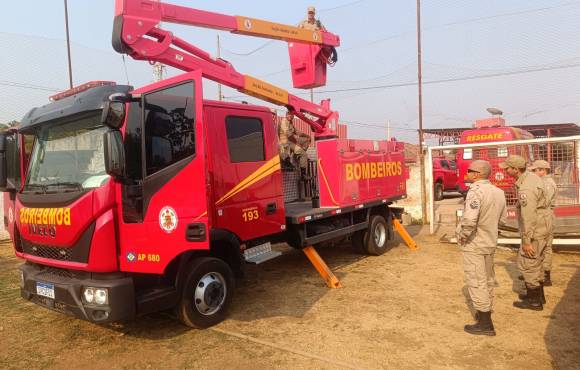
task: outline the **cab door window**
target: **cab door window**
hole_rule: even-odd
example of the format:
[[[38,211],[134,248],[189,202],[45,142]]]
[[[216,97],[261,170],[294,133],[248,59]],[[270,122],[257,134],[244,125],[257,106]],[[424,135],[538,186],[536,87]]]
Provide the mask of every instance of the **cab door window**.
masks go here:
[[[145,176],[149,176],[171,165],[195,154],[195,139],[194,122],[195,112],[194,85],[192,81],[183,84],[157,91],[145,96],[144,101],[144,113],[145,151]]]
[[[250,117],[242,117],[228,116],[226,119],[226,132],[230,159],[232,163],[251,162],[265,161],[263,125],[261,119]]]

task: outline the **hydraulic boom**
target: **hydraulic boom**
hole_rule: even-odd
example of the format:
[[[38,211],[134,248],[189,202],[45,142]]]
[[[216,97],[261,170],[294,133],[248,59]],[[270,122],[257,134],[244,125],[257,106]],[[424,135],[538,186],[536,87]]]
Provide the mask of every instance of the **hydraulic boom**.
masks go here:
[[[338,46],[340,42],[338,36],[322,30],[314,31],[242,16],[231,16],[148,0],[116,0],[115,19],[112,42],[115,51],[129,55],[136,60],[145,60],[166,64],[184,71],[200,70],[204,77],[265,101],[286,107],[311,126],[313,131],[319,136],[334,135],[338,120],[338,113],[330,110],[330,100],[324,100],[318,105],[294,95],[285,90],[261,80],[238,72],[230,63],[222,59],[215,59],[208,53],[165,30],[159,27],[160,22],[181,24],[229,31],[233,33],[319,46],[323,48]],[[314,54],[313,58],[320,57]]]

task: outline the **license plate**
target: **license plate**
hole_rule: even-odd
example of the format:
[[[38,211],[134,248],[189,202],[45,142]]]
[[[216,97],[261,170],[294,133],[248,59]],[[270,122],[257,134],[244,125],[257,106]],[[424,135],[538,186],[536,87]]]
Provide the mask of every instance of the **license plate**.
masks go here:
[[[53,299],[55,298],[54,287],[54,285],[49,283],[37,282],[36,285],[36,291],[38,295]]]

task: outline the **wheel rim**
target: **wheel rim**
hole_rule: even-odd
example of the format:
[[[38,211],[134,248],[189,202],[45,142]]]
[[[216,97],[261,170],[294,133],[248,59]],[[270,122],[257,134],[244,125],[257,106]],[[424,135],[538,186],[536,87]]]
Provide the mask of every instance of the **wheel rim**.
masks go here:
[[[386,239],[386,229],[385,227],[382,223],[378,223],[375,228],[374,233],[374,240],[377,247],[381,248],[385,245]]]
[[[216,313],[224,304],[227,292],[225,280],[221,274],[216,272],[211,272],[206,274],[198,281],[194,294],[194,304],[198,312],[204,315],[211,315]]]

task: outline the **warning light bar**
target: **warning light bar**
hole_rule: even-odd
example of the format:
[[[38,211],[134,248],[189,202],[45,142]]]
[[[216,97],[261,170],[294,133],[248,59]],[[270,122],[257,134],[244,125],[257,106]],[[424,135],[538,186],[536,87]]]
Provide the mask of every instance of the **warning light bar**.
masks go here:
[[[104,86],[114,86],[116,83],[112,81],[92,81],[85,83],[68,90],[58,93],[49,97],[49,101],[57,101],[70,96],[74,95],[92,88]]]

